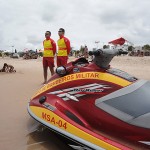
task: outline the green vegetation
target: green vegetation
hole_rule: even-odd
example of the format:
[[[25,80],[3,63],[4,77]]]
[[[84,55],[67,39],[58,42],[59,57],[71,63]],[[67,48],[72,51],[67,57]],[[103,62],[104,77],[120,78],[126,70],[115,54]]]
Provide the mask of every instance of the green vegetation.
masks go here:
[[[131,52],[133,50],[133,46],[129,46],[128,48],[129,49],[127,50]]]
[[[143,50],[147,50],[150,51],[150,45],[147,44],[142,47]]]

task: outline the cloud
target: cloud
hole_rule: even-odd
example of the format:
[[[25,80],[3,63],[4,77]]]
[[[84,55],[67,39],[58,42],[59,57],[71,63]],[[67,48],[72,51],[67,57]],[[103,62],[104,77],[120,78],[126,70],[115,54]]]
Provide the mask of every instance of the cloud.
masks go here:
[[[33,43],[31,44],[35,45],[41,42],[41,39],[39,38],[35,35],[31,35],[27,37],[27,42],[29,43]]]
[[[34,49],[42,49],[42,42],[44,39],[44,34],[46,30],[50,30],[52,33],[52,37],[56,42],[58,38],[58,28],[62,27],[66,29],[66,35],[70,40],[73,47],[80,48],[81,45],[87,45],[91,48],[95,46],[95,41],[100,41],[99,45],[101,45],[121,36],[126,38],[132,42],[136,45],[145,44],[150,44],[149,36],[150,34],[150,14],[148,13],[150,2],[149,0],[105,0],[107,1],[99,0],[78,0],[74,1],[68,0],[37,0],[39,1],[31,0],[22,1],[18,0],[12,1],[11,0],[1,1],[0,10],[0,49],[10,49],[11,51],[11,46],[14,45],[16,49],[22,50],[26,47],[31,47]]]

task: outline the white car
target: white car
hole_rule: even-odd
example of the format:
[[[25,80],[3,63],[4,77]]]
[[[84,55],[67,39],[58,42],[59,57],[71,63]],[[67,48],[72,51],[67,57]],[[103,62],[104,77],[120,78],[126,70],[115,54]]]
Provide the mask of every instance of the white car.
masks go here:
[[[18,53],[14,53],[12,56],[12,58],[19,58],[19,54]]]

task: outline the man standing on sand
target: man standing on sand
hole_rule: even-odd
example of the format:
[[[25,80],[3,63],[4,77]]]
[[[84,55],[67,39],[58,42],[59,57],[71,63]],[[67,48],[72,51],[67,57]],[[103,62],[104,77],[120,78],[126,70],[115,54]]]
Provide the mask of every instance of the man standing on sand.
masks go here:
[[[84,56],[87,60],[88,58],[88,49],[86,45],[85,44],[84,52]]]
[[[47,81],[47,70],[49,66],[49,68],[52,76],[54,73],[54,56],[56,52],[56,44],[54,40],[50,38],[51,34],[51,33],[50,31],[46,31],[45,36],[46,39],[43,41],[44,52],[43,53],[43,68],[44,80],[43,84],[45,84]]]
[[[57,42],[58,47],[57,62],[57,67],[61,66],[65,66],[67,64],[68,56],[70,52],[70,42],[68,38],[64,37],[65,31],[63,28],[60,28],[58,32],[59,37],[60,37],[58,41]]]

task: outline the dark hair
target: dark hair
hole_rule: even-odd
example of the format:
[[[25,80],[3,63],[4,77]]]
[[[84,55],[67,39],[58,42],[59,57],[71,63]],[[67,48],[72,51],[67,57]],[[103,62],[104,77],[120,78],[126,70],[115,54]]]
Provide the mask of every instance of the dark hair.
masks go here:
[[[65,29],[61,28],[60,27],[59,31],[65,32]]]
[[[51,32],[49,31],[45,31],[48,32],[51,36]]]

